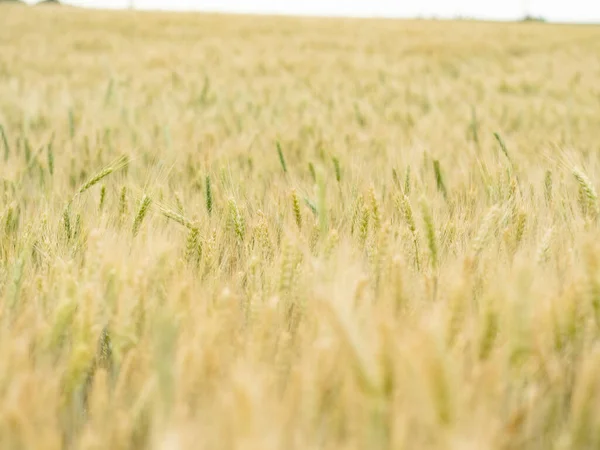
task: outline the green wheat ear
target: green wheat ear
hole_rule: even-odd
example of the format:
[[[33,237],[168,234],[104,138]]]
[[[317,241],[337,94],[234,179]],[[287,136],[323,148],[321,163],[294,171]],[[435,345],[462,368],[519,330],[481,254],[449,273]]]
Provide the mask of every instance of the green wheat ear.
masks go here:
[[[31,161],[32,157],[32,152],[30,143],[28,138],[25,138],[24,140],[25,160],[27,163],[28,165]]]
[[[537,263],[542,264],[546,262],[549,258],[551,244],[554,230],[551,226],[543,236],[537,251]]]
[[[77,214],[76,217],[75,226],[73,230],[73,235],[74,239],[78,239],[81,234],[82,229],[81,218],[81,214]]]
[[[374,228],[375,231],[379,231],[381,224],[381,219],[380,208],[379,203],[376,196],[375,190],[372,185],[369,190],[369,201],[371,209],[372,216]]]
[[[115,374],[113,373],[114,366],[112,342],[109,331],[108,326],[104,326],[98,340],[96,353],[91,365],[88,370],[83,389],[83,403],[84,409],[87,409],[88,397],[96,374],[99,369],[104,370],[111,376]]]
[[[82,194],[98,183],[103,179],[109,175],[117,171],[126,167],[128,163],[128,159],[126,156],[122,156],[113,163],[103,169],[85,182],[78,190],[74,196],[71,201],[72,201],[78,196]]]
[[[292,203],[292,207],[294,215],[295,220],[298,227],[300,230],[302,227],[302,218],[299,199],[297,193],[295,189],[293,189],[291,193]]]
[[[471,129],[473,142],[478,146],[479,145],[478,124],[477,114],[476,110],[474,106],[472,106],[471,109],[471,122],[470,127]]]
[[[96,360],[99,367],[109,371],[112,369],[113,363],[113,359],[112,344],[108,326],[105,326],[103,329],[99,338],[98,345]]]
[[[68,114],[69,126],[69,130],[71,139],[74,139],[75,135],[75,122],[73,110],[74,109],[70,108]]]
[[[316,171],[313,163],[309,161],[308,166],[309,172],[311,176],[313,182],[316,182]]]
[[[14,207],[11,203],[11,205],[9,205],[6,212],[5,223],[5,231],[6,235],[9,235],[15,232],[17,227],[16,224],[16,220]]]
[[[441,170],[440,164],[438,160],[434,160],[433,162],[433,166],[435,175],[436,183],[438,191],[440,191],[446,200],[448,195]]]
[[[328,213],[326,201],[326,186],[324,177],[322,172],[320,170],[317,177],[317,205],[318,217],[320,232],[320,236],[325,236],[328,226]]]
[[[371,212],[363,197],[361,208],[361,215],[359,225],[359,239],[361,246],[365,246],[368,237],[369,227],[369,223],[371,216]]]
[[[286,175],[287,173],[287,167],[286,163],[281,146],[280,142],[276,140],[276,146],[280,163],[283,171]]]
[[[127,190],[126,186],[123,186],[121,190],[119,201],[119,219],[122,221],[126,214],[128,209],[127,204]]]
[[[152,202],[151,198],[146,195],[145,194],[141,202],[140,207],[134,221],[132,229],[132,233],[134,237],[138,234],[142,223],[147,213]]]
[[[509,163],[510,169],[513,173],[515,173],[517,168],[514,162],[510,156],[506,145],[504,141],[501,136],[497,133],[494,133],[494,136],[499,145],[502,152],[505,156]]]
[[[105,95],[104,102],[105,106],[108,105],[111,101],[113,96],[114,88],[114,80],[115,79],[111,78],[108,83]]]
[[[180,196],[178,192],[175,192],[174,195],[178,211],[181,215],[185,215],[185,210],[183,205],[183,201],[182,201]]]
[[[52,135],[52,137],[47,147],[47,154],[48,168],[50,175],[54,175],[54,158],[53,147],[54,135]]]
[[[304,197],[304,201],[305,203],[309,208],[313,214],[313,215],[318,216],[318,211],[317,207],[312,200],[307,197]]]
[[[415,252],[415,263],[418,271],[420,271],[420,263],[418,237],[418,233],[411,204],[408,196],[404,195],[396,201],[398,206],[408,226],[413,238],[413,244]]]
[[[202,246],[199,239],[199,228],[192,228],[189,232],[186,243],[185,256],[186,260],[193,263],[198,264],[202,256]]]
[[[70,213],[70,211],[68,207],[63,211],[63,224],[67,241],[70,241],[72,237],[73,232],[71,224]]]
[[[546,202],[549,204],[552,202],[552,194],[553,196],[552,187],[553,186],[552,171],[550,170],[546,170],[545,175],[544,182],[545,192],[544,190]]]
[[[2,124],[0,124],[0,136],[2,140],[4,147],[4,161],[7,161],[10,155],[10,148],[8,142],[7,136],[6,136],[4,128]]]
[[[401,185],[398,174],[395,168],[392,168],[392,176],[394,183],[397,187],[400,187]]]
[[[333,157],[332,159],[334,167],[335,174],[336,180],[339,184],[341,181],[341,168],[339,160],[337,157]]]
[[[99,207],[99,211],[102,211],[104,207],[105,203],[106,195],[106,187],[104,184],[101,188],[100,195]]]
[[[406,170],[405,176],[404,189],[404,195],[409,195],[411,190],[411,169],[409,165]]]
[[[499,134],[500,133],[494,133],[494,136],[507,160],[512,164],[512,161],[509,155],[508,150],[502,138]]]
[[[230,198],[228,202],[229,210],[229,223],[231,228],[232,228],[240,242],[244,241],[245,231],[245,221],[239,210],[238,206],[236,202],[233,198]]]
[[[427,239],[428,244],[430,252],[432,269],[436,270],[438,266],[438,247],[436,234],[433,219],[430,208],[427,202],[423,199],[421,202],[421,206],[423,218]]]
[[[211,184],[211,180],[209,175],[207,175],[205,180],[206,186],[206,205],[209,216],[212,214],[213,204],[213,200]]]

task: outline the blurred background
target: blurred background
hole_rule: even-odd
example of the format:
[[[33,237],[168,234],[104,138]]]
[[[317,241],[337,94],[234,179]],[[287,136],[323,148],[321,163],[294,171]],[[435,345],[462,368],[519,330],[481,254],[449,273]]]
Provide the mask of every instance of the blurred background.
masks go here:
[[[342,2],[338,0],[306,0],[300,1],[262,0],[87,0],[67,0],[62,3],[95,8],[124,8],[213,11],[251,13],[310,15],[346,16],[420,17],[429,18],[468,18],[494,20],[519,20],[525,18],[542,19],[554,22],[574,22],[595,23],[600,22],[600,0],[505,0],[501,1],[463,0],[422,0],[415,2],[396,0],[358,0]],[[36,3],[36,0],[29,0],[28,3]]]

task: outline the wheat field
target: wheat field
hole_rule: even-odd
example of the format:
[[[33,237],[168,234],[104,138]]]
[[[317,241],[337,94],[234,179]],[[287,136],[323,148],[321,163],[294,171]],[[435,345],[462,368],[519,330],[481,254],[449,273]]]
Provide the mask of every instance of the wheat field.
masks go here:
[[[596,186],[600,183],[600,27],[540,24],[293,18],[99,11],[3,5],[0,16],[0,449],[567,449],[600,447],[600,208]]]

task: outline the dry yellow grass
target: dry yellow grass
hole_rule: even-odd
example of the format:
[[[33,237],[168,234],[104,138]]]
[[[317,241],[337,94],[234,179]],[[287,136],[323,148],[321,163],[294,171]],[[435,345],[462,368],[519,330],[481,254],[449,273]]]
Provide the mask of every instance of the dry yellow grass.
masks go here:
[[[0,160],[0,447],[8,449],[110,448],[205,449],[596,448],[600,445],[600,259],[597,186],[600,175],[600,28],[533,24],[302,19],[161,14],[2,6],[0,12]]]

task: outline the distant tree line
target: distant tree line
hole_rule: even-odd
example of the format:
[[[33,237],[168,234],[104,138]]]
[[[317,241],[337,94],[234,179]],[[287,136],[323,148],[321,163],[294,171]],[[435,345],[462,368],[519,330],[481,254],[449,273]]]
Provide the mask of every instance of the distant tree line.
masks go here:
[[[536,16],[528,14],[524,16],[522,20],[524,22],[546,22],[546,20],[544,17],[540,16]]]

